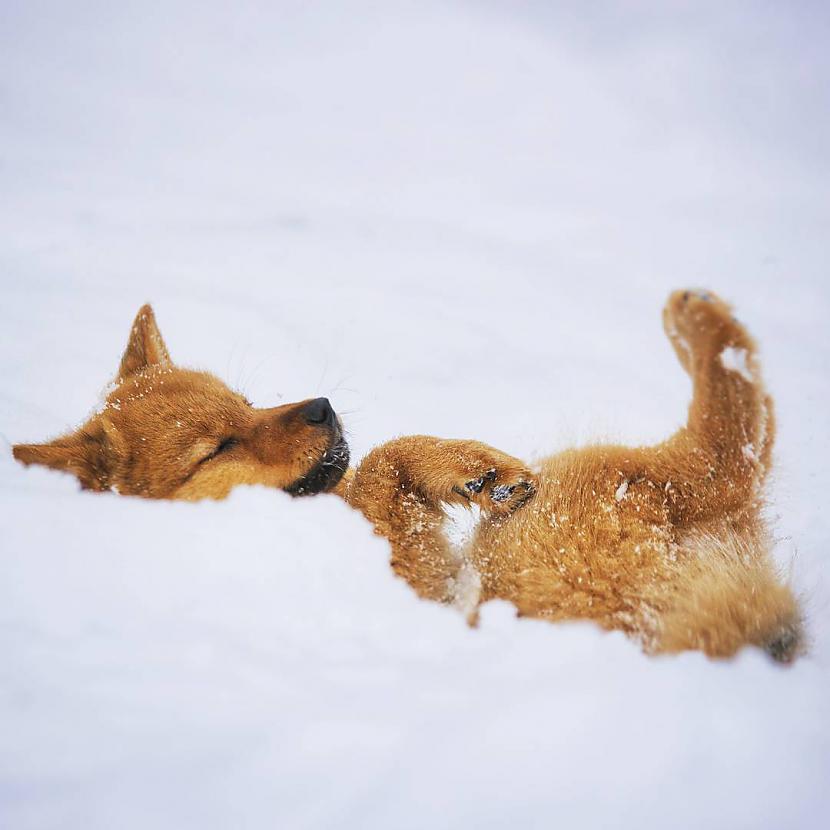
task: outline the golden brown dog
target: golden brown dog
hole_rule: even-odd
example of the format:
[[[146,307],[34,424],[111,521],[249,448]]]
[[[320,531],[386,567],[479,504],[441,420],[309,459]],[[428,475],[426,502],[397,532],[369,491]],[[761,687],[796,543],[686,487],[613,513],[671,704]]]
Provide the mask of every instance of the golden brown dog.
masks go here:
[[[14,457],[26,464],[40,464],[74,473],[85,489],[164,499],[224,498],[236,484],[260,484],[281,488],[297,495],[317,493],[337,484],[348,464],[348,449],[339,422],[328,401],[321,398],[268,409],[257,409],[211,374],[180,368],[173,364],[149,306],[143,306],[136,317],[116,380],[106,399],[105,405],[75,432],[44,444],[14,446]]]
[[[802,646],[800,610],[791,590],[776,575],[762,518],[762,486],[770,464],[774,430],[772,405],[760,378],[754,341],[719,298],[705,291],[674,292],[664,310],[664,326],[683,368],[691,375],[694,393],[686,428],[655,447],[593,446],[548,457],[534,473],[518,460],[478,442],[418,436],[399,438],[373,450],[356,469],[347,471],[348,452],[338,419],[325,398],[260,410],[211,375],[174,366],[148,305],[138,312],[116,381],[103,408],[75,432],[45,444],[14,446],[18,461],[71,471],[85,488],[155,498],[183,499],[224,498],[236,484],[265,484],[299,495],[333,490],[362,512],[391,544],[393,568],[424,598],[460,605],[474,622],[479,605],[495,597],[513,602],[521,615],[552,620],[588,619],[635,636],[649,653],[699,649],[712,656],[730,656],[746,644],[758,645],[779,661],[790,662]],[[443,531],[445,504],[479,505],[482,517],[473,540],[462,550],[453,549]]]

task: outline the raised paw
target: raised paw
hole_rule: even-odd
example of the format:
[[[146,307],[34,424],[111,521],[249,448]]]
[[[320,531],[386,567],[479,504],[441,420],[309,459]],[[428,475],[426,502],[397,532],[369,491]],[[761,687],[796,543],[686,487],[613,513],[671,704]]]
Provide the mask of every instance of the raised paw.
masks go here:
[[[529,500],[537,490],[536,478],[520,460],[478,441],[440,438],[429,436],[406,436],[394,440],[372,451],[361,464],[355,476],[357,491],[368,490],[367,482],[378,476],[393,483],[395,492],[411,494],[436,507],[446,503],[477,504],[489,515],[508,515]]]
[[[505,515],[511,513],[527,502],[536,493],[536,482],[534,476],[515,459],[505,456],[508,461],[502,467],[494,466],[487,469],[480,475],[453,487],[453,491],[467,501],[478,504],[485,512],[496,515]]]
[[[497,477],[497,471],[495,468],[491,468],[478,478],[465,482],[464,487],[467,492],[473,494],[477,494],[481,493],[488,482],[494,481]]]

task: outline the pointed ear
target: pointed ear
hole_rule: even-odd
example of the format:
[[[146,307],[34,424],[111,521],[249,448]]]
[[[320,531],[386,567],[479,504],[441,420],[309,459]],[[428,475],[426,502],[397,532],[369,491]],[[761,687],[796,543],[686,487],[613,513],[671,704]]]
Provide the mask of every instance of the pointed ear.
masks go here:
[[[165,344],[157,325],[153,311],[150,305],[143,305],[138,313],[132,327],[129,340],[120,365],[118,377],[125,378],[146,368],[153,365],[168,365],[172,362]]]
[[[101,491],[109,489],[107,456],[104,429],[87,427],[80,428],[77,432],[43,444],[20,444],[12,446],[14,458],[27,466],[33,464],[70,472],[78,478],[83,488]]]

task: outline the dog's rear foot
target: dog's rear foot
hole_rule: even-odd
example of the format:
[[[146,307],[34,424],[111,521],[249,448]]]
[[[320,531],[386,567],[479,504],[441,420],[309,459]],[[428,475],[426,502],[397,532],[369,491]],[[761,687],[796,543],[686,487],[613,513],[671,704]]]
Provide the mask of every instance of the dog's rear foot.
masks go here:
[[[686,289],[672,292],[664,308],[663,315],[664,328],[682,364],[688,371],[695,355],[710,357],[726,346],[740,346],[751,341],[742,324],[733,316],[731,307],[713,292],[701,289]]]

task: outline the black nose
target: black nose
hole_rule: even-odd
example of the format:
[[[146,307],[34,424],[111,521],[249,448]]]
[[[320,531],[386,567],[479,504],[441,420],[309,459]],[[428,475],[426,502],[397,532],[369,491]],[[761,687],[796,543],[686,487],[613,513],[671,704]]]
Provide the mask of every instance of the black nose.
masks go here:
[[[307,423],[314,424],[325,424],[330,425],[334,423],[335,419],[335,413],[330,404],[328,398],[318,398],[311,401],[304,407],[303,414]]]

